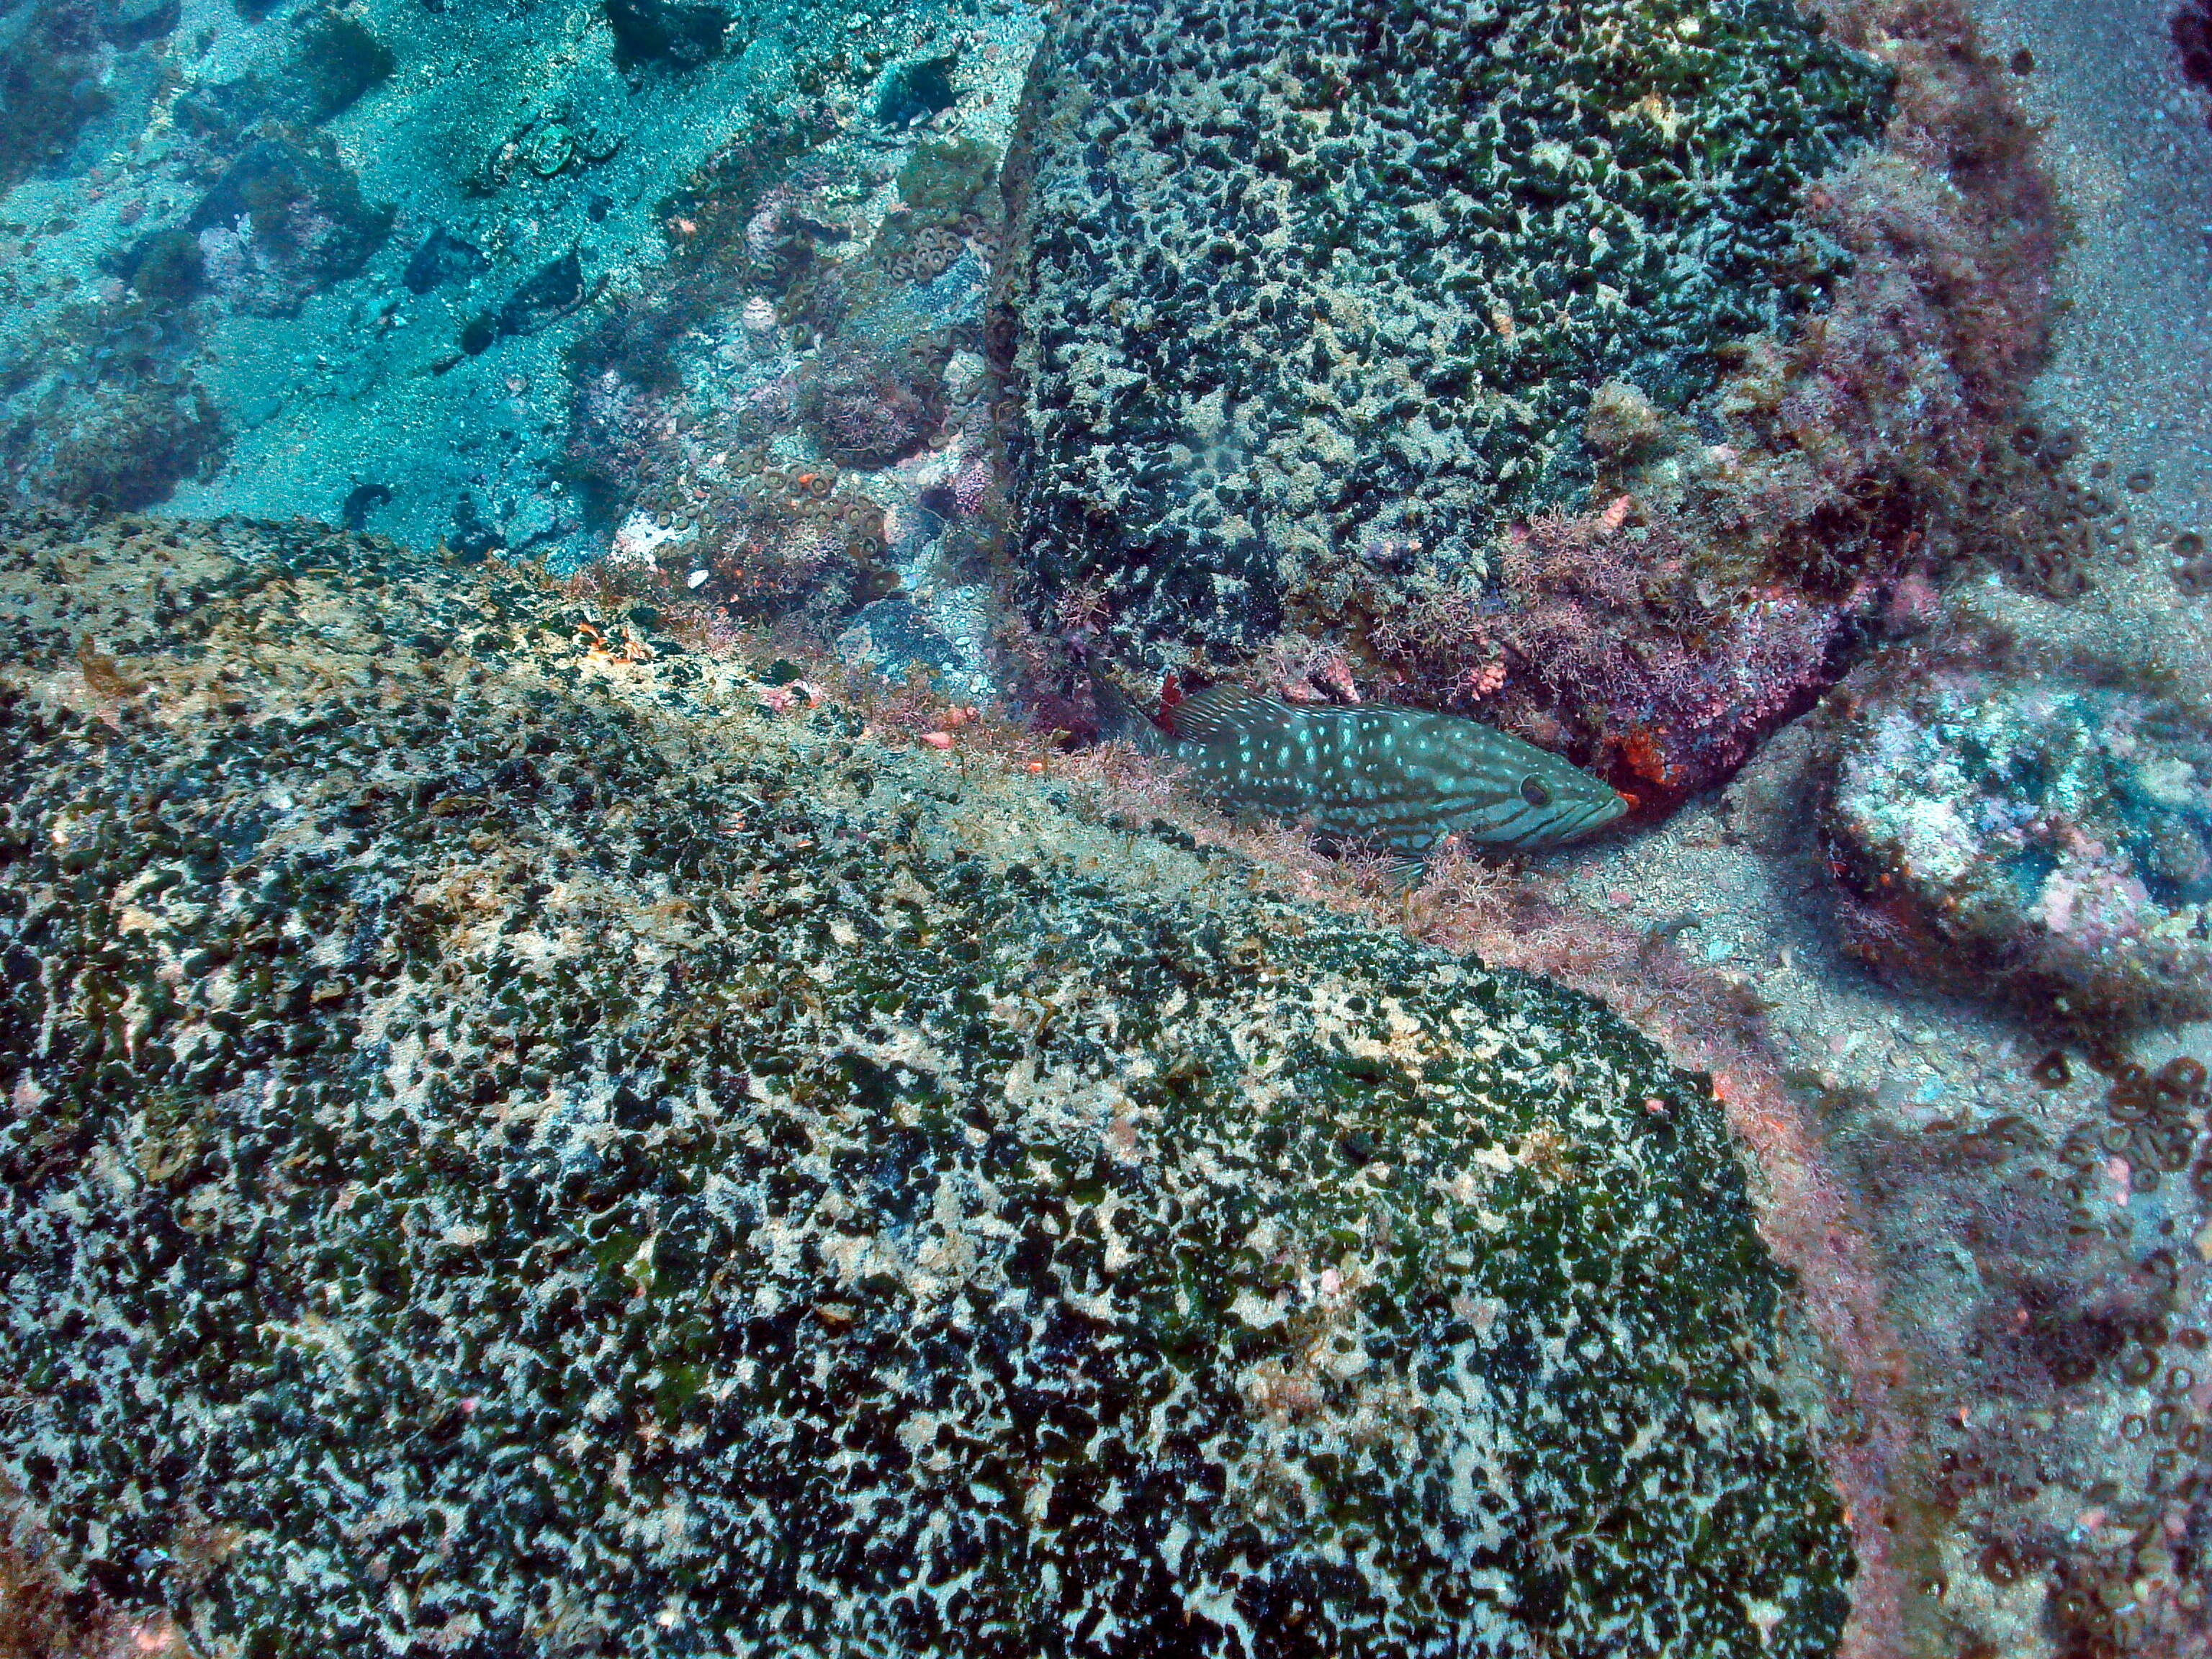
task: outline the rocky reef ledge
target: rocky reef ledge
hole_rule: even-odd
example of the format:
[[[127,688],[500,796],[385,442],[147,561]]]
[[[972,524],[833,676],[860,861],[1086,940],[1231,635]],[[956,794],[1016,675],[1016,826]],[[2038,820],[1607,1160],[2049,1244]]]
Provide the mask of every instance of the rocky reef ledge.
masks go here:
[[[0,1316],[10,1571],[41,1578],[55,1619],[124,1620],[145,1648],[211,1654],[1455,1655],[1819,1656],[1842,1640],[1853,1555],[1787,1349],[1791,1290],[1764,1250],[1712,1092],[1593,1000],[1278,896],[1243,858],[1079,811],[1053,780],[881,742],[758,662],[702,654],[500,566],[468,568],[304,526],[15,521],[0,544]]]

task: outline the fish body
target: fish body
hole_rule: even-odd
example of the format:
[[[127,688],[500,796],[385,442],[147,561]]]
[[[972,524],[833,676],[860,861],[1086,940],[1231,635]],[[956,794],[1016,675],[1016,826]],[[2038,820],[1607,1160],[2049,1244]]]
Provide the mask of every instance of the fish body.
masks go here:
[[[1426,860],[1450,834],[1468,843],[1503,850],[1533,850],[1575,840],[1620,817],[1628,803],[1601,779],[1545,750],[1466,717],[1382,705],[1292,705],[1237,687],[1215,686],[1176,705],[1166,715],[1167,734],[1145,722],[1154,740],[1143,745],[1186,765],[1217,805],[1300,821],[1329,841],[1368,842],[1409,860]]]

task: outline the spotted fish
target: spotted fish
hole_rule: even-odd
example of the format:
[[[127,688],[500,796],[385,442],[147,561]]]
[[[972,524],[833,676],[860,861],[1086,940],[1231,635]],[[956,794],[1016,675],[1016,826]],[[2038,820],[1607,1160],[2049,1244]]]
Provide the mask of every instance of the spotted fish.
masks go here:
[[[1146,721],[1132,731],[1144,746],[1188,766],[1208,796],[1224,807],[1285,817],[1306,823],[1326,840],[1371,842],[1407,860],[1425,860],[1454,832],[1464,842],[1506,851],[1542,848],[1577,839],[1620,817],[1628,803],[1601,780],[1552,754],[1468,718],[1382,705],[1294,705],[1225,684],[1211,688],[1174,706],[1165,716],[1171,737]]]

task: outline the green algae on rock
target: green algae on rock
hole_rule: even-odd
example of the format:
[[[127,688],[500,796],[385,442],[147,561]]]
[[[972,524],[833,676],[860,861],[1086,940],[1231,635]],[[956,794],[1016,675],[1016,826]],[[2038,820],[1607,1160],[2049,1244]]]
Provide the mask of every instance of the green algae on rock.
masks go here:
[[[1785,1280],[1764,1254],[1711,1095],[1594,1001],[1257,891],[1249,866],[1084,819],[1038,781],[871,744],[836,709],[774,717],[734,662],[652,647],[649,617],[602,616],[498,567],[468,572],[304,528],[17,526],[6,545],[0,750],[16,787],[3,819],[0,1283],[15,1387],[0,1421],[0,1470],[70,1582],[171,1610],[204,1652],[1809,1656],[1832,1652],[1844,1621],[1850,1547],[1778,1348]]]
[[[1581,503],[1594,472],[1584,431],[1601,382],[1632,388],[1672,421],[1696,410],[1709,443],[1720,431],[1699,399],[1719,382],[1729,352],[1815,302],[1847,257],[1797,221],[1798,192],[1881,130],[1888,78],[1879,64],[1825,40],[1816,21],[1772,0],[1561,5],[1550,0],[1377,8],[1106,0],[1075,8],[1059,43],[1041,55],[1007,176],[1019,231],[1004,295],[1003,362],[1030,404],[1010,440],[1041,611],[1074,591],[1097,593],[1114,616],[1107,642],[1133,673],[1237,667],[1281,627],[1310,614],[1350,630],[1413,582],[1494,583],[1486,542],[1515,515]]]

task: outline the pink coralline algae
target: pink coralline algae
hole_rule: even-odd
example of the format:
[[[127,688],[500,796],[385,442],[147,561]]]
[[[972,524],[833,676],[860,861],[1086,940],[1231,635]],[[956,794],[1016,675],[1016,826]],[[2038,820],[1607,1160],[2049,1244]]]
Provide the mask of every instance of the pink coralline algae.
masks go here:
[[[668,487],[682,469],[681,447],[674,443],[678,425],[667,398],[629,379],[614,368],[605,369],[580,383],[572,411],[571,459],[580,471],[622,481],[635,493]]]
[[[874,538],[840,513],[808,504],[796,512],[771,503],[752,501],[726,505],[715,528],[719,544],[708,557],[714,580],[711,592],[740,614],[757,617],[811,610],[834,615],[851,601]]]
[[[819,245],[843,238],[848,232],[836,215],[823,205],[821,191],[835,176],[828,168],[804,166],[763,193],[745,222],[741,239],[749,270],[756,278],[779,286],[787,283],[811,262]]]
[[[799,411],[828,456],[840,465],[871,469],[890,465],[920,449],[939,417],[931,398],[934,387],[930,377],[909,372],[908,367],[851,353],[811,367],[799,387]]]
[[[1464,702],[1482,699],[1494,719],[1533,740],[1565,749],[1646,804],[1672,799],[1729,774],[1767,730],[1807,707],[1828,682],[1844,623],[1860,605],[1856,592],[1827,602],[1780,585],[1755,583],[1718,592],[1664,526],[1629,526],[1618,504],[1589,515],[1546,514],[1509,532],[1504,559],[1504,604],[1464,599],[1438,603],[1423,621],[1425,632],[1456,637],[1458,675],[1449,694]]]
[[[965,450],[951,478],[951,489],[954,500],[963,513],[973,514],[982,509],[997,481],[997,472],[988,454],[979,448]]]
[[[1964,988],[1996,987],[2066,1024],[2094,1026],[2166,1014],[2199,1018],[2212,1008],[2212,732],[2199,717],[2149,693],[2053,674],[2017,679],[1972,666],[1919,666],[1855,704],[1835,732],[1824,817],[1847,942],[1863,957],[1894,970],[1932,975]]]
[[[329,283],[324,268],[330,249],[347,238],[347,229],[323,215],[304,209],[289,212],[282,226],[269,234],[260,234],[245,214],[230,224],[211,226],[199,232],[198,241],[208,287],[228,308],[250,315],[270,317],[293,314],[308,296]]]

